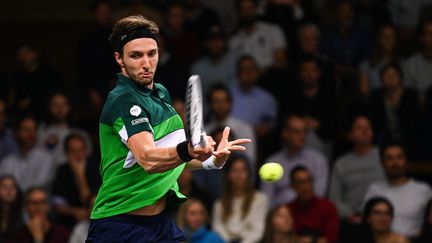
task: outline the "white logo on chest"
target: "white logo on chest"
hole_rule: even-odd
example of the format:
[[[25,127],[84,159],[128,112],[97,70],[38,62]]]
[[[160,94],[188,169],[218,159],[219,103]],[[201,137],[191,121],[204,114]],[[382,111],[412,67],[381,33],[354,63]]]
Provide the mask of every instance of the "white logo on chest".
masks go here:
[[[142,111],[140,107],[136,105],[132,106],[130,110],[130,114],[137,117],[138,116],[140,115]]]

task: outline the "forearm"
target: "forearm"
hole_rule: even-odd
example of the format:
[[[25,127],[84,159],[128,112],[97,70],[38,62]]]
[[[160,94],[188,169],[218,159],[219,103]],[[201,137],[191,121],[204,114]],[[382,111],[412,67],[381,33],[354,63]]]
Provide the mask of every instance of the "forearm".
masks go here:
[[[138,159],[138,163],[149,173],[159,173],[167,171],[172,169],[178,166],[184,162],[180,158],[175,147],[163,148],[154,147],[150,148],[146,148],[144,152],[143,151]]]
[[[186,163],[186,169],[193,170],[201,169],[203,168],[202,163],[202,161],[195,159],[192,160]]]

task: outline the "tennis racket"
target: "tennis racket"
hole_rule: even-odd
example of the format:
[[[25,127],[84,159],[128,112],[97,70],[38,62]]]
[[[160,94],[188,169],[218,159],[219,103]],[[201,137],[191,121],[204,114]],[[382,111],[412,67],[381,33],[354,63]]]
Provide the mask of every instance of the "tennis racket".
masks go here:
[[[206,137],[206,133],[204,129],[203,118],[203,105],[202,94],[201,81],[199,75],[192,75],[188,80],[186,90],[186,111],[187,133],[188,138],[192,143],[193,147],[201,146],[202,147],[206,147],[207,143]]]

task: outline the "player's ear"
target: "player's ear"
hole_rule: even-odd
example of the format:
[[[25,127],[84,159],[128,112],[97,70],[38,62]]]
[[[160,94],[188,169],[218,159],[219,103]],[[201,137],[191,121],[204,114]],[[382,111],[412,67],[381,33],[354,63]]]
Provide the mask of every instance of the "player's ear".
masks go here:
[[[120,67],[124,67],[124,65],[122,57],[120,53],[118,52],[114,52],[114,56],[117,63],[118,63]]]

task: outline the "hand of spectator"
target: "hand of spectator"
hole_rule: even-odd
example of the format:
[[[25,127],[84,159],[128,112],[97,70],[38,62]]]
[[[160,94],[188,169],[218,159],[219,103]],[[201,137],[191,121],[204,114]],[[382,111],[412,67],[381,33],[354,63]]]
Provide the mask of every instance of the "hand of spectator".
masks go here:
[[[71,168],[75,175],[84,175],[85,171],[85,159],[77,158],[76,158],[73,156],[69,156],[69,159]]]
[[[44,240],[44,223],[42,217],[36,216],[35,216],[27,222],[27,226],[35,242],[43,242]]]
[[[237,139],[232,141],[228,141],[229,136],[230,132],[230,128],[229,127],[225,127],[221,140],[218,146],[216,151],[212,154],[216,157],[215,161],[215,165],[218,167],[222,167],[225,163],[229,156],[231,152],[238,151],[244,151],[247,149],[243,146],[240,145],[243,144],[251,142],[251,141],[252,140],[243,138],[244,139]]]
[[[74,218],[78,221],[80,221],[85,220],[89,218],[88,210],[85,208],[76,208],[72,209],[72,214]]]

